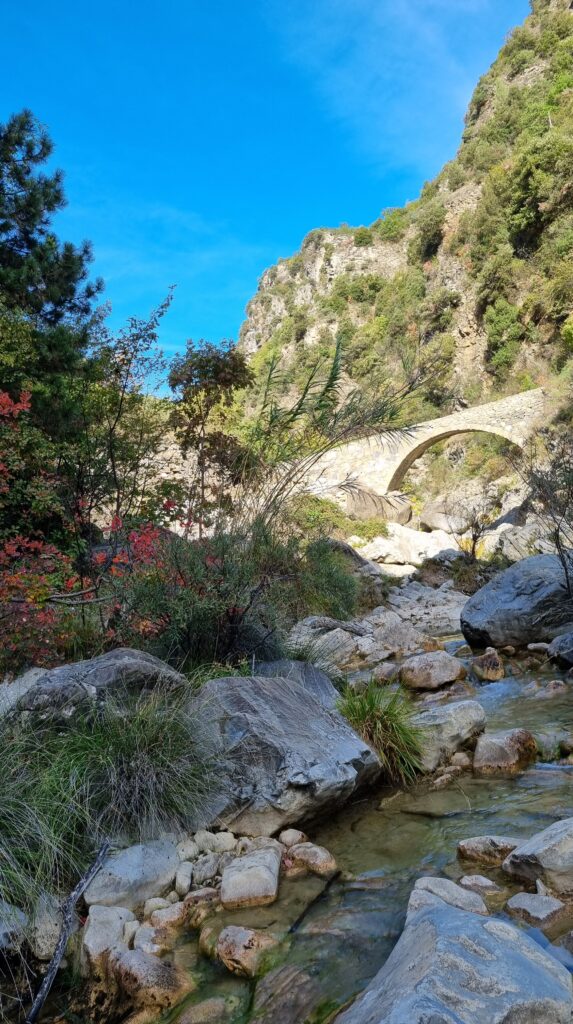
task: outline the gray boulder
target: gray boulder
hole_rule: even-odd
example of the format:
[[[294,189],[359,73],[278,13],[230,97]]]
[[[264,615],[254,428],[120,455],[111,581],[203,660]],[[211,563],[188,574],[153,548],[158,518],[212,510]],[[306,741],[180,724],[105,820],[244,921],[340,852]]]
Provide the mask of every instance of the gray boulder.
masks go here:
[[[420,654],[407,659],[403,664],[400,670],[399,676],[401,684],[411,689],[434,690],[465,677],[466,671],[461,661],[444,650],[438,650]]]
[[[19,909],[0,898],[0,951],[7,951],[18,947],[24,936],[28,921],[27,916]]]
[[[380,771],[379,759],[351,728],[338,712],[326,707],[295,678],[273,677],[228,677],[209,681],[203,687],[191,710],[207,741],[211,742],[222,766],[222,776],[217,780],[210,811],[212,819],[230,826],[235,834],[269,835],[290,824],[311,818],[341,805],[361,786],[375,781]]]
[[[66,665],[45,672],[26,690],[13,706],[11,713],[17,715],[32,713],[44,717],[70,716],[79,705],[103,700],[111,696],[151,690],[158,686],[175,688],[187,685],[186,679],[160,660],[141,651],[126,648],[111,651],[95,658]]]
[[[455,908],[428,892],[418,893],[408,911],[404,931],[389,958],[367,988],[351,1007],[336,1017],[337,1024],[511,1024],[569,1024],[573,1007],[571,976],[565,968],[523,932],[509,923]],[[426,900],[420,905],[419,896]]]
[[[507,645],[522,647],[533,641],[548,641],[573,626],[573,607],[567,594],[563,569],[558,558],[553,555],[535,555],[517,563],[495,577],[471,597],[462,610],[461,625],[465,638],[472,646],[483,647],[489,646],[500,647]]]
[[[414,716],[414,722],[423,732],[422,757],[422,766],[425,771],[433,771],[441,764],[448,762],[452,755],[475,742],[476,738],[485,728],[486,716],[482,707],[477,701],[467,700],[429,708],[420,712]]]
[[[573,632],[567,632],[556,637],[549,645],[547,649],[547,657],[564,668],[569,668],[573,666]]]
[[[130,910],[134,910],[142,906],[148,898],[159,895],[173,888],[173,883],[180,863],[175,844],[167,840],[159,840],[135,845],[114,853],[107,857],[98,873],[85,891],[84,898],[87,905],[121,906]]]
[[[419,899],[416,894],[422,892],[431,894],[438,897],[446,903],[459,909],[484,915],[488,913],[487,907],[480,894],[463,888],[449,879],[439,877],[427,876],[417,880],[410,901],[410,909],[414,908]]]
[[[573,818],[567,818],[555,823],[516,847],[503,862],[502,869],[509,875],[524,881],[535,881],[539,879],[557,893],[573,893]]]
[[[474,756],[473,769],[478,774],[513,773],[521,770],[537,758],[537,744],[534,736],[526,729],[514,729],[505,731],[483,733],[478,740]]]

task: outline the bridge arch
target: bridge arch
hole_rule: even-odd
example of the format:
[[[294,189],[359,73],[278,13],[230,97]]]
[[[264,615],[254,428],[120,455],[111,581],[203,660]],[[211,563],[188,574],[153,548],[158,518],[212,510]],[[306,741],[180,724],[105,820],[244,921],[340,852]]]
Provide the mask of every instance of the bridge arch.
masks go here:
[[[418,439],[414,436],[412,437],[413,447],[404,455],[384,483],[388,492],[399,491],[406,475],[415,462],[430,448],[440,442],[455,436],[462,436],[474,433],[488,434],[492,436],[502,438],[512,445],[521,449],[523,448],[523,439],[517,439],[512,431],[508,431],[501,428],[492,429],[481,426],[471,427],[455,428],[446,430],[423,439]]]

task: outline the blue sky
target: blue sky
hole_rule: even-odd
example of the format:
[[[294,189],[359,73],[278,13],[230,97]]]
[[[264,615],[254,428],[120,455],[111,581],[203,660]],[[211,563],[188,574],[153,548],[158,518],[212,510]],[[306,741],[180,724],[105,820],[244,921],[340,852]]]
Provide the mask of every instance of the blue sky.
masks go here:
[[[102,0],[96,5],[61,0],[56,5],[32,0],[5,5],[0,119],[27,105],[47,125],[56,145],[56,163],[64,169],[69,205],[56,224],[61,237],[93,240],[96,272],[104,277],[113,326],[131,315],[146,315],[175,283],[175,300],[163,324],[161,340],[168,353],[182,348],[186,339],[235,337],[262,270],[281,256],[293,254],[308,231],[318,226],[371,223],[383,208],[415,198],[423,181],[433,176],[458,147],[465,108],[478,77],[491,63],[509,29],[527,15],[527,0],[214,0]]]

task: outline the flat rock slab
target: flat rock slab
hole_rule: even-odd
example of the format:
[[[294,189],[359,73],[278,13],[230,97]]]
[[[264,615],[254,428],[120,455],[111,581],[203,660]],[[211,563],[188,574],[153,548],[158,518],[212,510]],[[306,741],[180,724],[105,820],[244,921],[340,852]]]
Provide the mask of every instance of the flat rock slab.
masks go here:
[[[466,890],[449,879],[427,876],[417,880],[411,898],[411,909],[416,904],[416,892],[427,892],[438,897],[450,905],[469,912],[487,915],[488,911],[485,903],[478,893]]]
[[[434,690],[464,677],[466,673],[464,666],[461,661],[442,650],[438,650],[418,655],[407,659],[400,669],[400,682],[405,686],[411,689]]]
[[[509,731],[491,732],[485,732],[479,737],[474,756],[473,767],[474,773],[481,774],[514,773],[523,769],[536,759],[537,753],[537,743],[532,733],[524,729],[514,729]]]
[[[492,880],[484,876],[478,874],[464,875],[459,880],[459,885],[463,888],[482,895],[492,895],[502,893],[503,889]]]
[[[226,909],[234,909],[242,907],[267,905],[277,900],[281,857],[280,850],[273,846],[253,851],[232,861],[223,871],[221,889],[221,902]]]
[[[440,764],[447,763],[453,754],[474,742],[477,736],[484,730],[486,723],[486,713],[477,701],[468,700],[450,703],[424,710],[414,716],[414,723],[423,731],[424,737],[422,748],[422,766],[425,771],[434,771]]]
[[[522,842],[518,838],[494,835],[483,835],[461,840],[458,844],[457,851],[460,858],[491,866],[500,866],[505,859]]]
[[[554,891],[563,894],[573,893],[573,818],[567,818],[555,823],[514,848],[503,862],[503,871],[513,877],[527,881],[536,881],[540,879]]]
[[[428,903],[418,909],[409,908],[403,933],[387,961],[364,992],[351,1007],[336,1017],[337,1024],[511,1024],[570,1024],[573,1005],[571,977],[566,969],[521,930],[510,923],[457,909],[426,892]]]
[[[565,909],[565,904],[550,895],[523,893],[518,893],[507,902],[506,907],[509,914],[540,928],[552,925],[562,916]]]
[[[132,846],[112,854],[105,860],[100,870],[85,891],[84,898],[88,906],[95,904],[110,906],[119,906],[134,910],[144,904],[146,900],[172,888],[176,873],[180,863],[175,844],[165,839]]]

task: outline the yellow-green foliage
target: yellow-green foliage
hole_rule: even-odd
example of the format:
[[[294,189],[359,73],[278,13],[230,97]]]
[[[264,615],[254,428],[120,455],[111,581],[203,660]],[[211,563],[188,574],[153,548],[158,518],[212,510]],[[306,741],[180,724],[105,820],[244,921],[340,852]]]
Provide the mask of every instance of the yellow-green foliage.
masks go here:
[[[387,535],[387,522],[381,517],[370,517],[363,520],[348,515],[333,501],[311,494],[300,494],[292,501],[289,517],[305,536],[318,537],[347,537],[355,534],[365,540],[371,540],[375,537]]]

